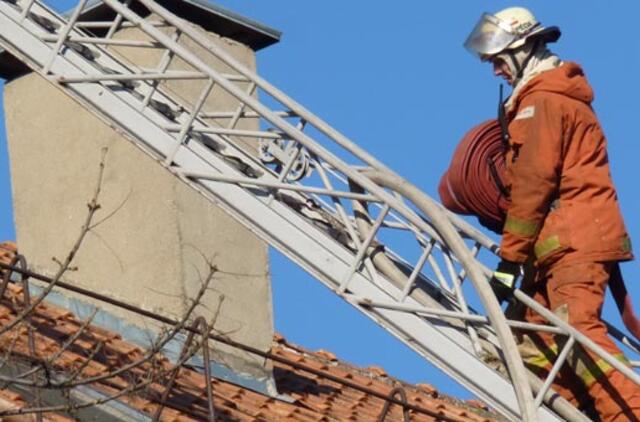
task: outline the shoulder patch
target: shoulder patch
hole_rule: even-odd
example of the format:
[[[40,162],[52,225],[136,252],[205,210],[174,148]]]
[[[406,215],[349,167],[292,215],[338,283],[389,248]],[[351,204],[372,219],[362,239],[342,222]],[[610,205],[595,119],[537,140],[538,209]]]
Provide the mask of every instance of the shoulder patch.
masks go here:
[[[518,120],[532,118],[535,114],[535,106],[529,106],[524,108],[515,116],[514,120]]]

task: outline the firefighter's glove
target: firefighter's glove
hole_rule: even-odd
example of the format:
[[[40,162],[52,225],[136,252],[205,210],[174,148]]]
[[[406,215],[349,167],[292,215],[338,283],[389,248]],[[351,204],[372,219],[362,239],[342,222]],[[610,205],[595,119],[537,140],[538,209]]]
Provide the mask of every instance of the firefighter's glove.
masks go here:
[[[510,301],[513,297],[513,293],[516,287],[517,282],[522,275],[522,268],[521,264],[505,260],[501,260],[493,274],[490,280],[490,285],[499,303],[501,304],[505,301]]]

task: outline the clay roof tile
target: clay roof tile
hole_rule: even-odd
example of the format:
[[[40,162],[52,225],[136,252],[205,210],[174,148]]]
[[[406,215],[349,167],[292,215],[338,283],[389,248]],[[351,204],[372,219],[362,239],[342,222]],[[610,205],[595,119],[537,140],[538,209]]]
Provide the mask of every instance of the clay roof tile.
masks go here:
[[[336,362],[339,360],[338,359],[334,353],[321,349],[314,353],[315,355],[316,356],[327,360],[331,362]]]
[[[372,374],[379,377],[387,377],[388,375],[386,371],[382,368],[377,366],[370,366],[366,368],[367,371]]]
[[[381,367],[360,368],[339,360],[334,353],[324,350],[313,352],[287,342],[283,336],[275,335],[271,353],[292,362],[301,363],[319,372],[348,381],[351,385],[335,381],[280,362],[273,361],[273,374],[279,393],[292,399],[288,401],[265,395],[221,379],[213,379],[214,403],[217,417],[224,421],[364,421],[377,420],[386,401],[377,395],[387,396],[397,386],[404,387],[409,402],[425,409],[465,421],[489,421],[491,416],[486,405],[476,401],[464,403],[439,395],[437,390],[429,384],[407,385],[393,378]],[[69,374],[80,370],[82,377],[105,375],[144,356],[142,348],[124,340],[119,334],[91,325],[54,362],[55,369]],[[207,381],[201,373],[187,367],[181,367],[162,414],[162,420],[175,421],[192,421],[206,419],[208,406],[206,395]],[[83,323],[70,312],[50,304],[38,306],[31,322],[34,330],[37,356],[49,357],[60,351],[61,345],[78,333]],[[127,388],[133,380],[142,378],[148,374],[152,364],[169,372],[173,367],[166,357],[160,357],[117,376],[110,377],[107,382],[92,383],[90,387],[109,395]],[[120,401],[152,417],[158,408],[158,401],[166,387],[166,380],[160,378],[149,385],[143,394],[132,393],[122,397]],[[21,306],[21,288],[10,283],[5,299],[0,301],[0,321],[5,324],[15,319],[15,308]],[[25,326],[14,332],[20,333],[12,350],[26,360],[30,355]],[[26,405],[19,395],[0,389],[0,398],[17,406]],[[402,421],[402,407],[394,403],[389,409],[387,421]],[[435,421],[432,416],[411,410],[411,421]],[[11,245],[0,244],[0,260],[12,259]],[[0,353],[9,348],[12,332],[0,336]],[[99,353],[93,353],[100,343],[102,347]]]

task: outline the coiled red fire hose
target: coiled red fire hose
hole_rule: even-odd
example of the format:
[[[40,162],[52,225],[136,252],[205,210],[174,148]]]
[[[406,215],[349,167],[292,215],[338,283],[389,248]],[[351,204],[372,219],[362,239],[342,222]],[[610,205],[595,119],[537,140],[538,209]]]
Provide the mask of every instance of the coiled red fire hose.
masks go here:
[[[502,142],[500,125],[497,120],[489,120],[475,127],[464,136],[454,153],[450,167],[443,176],[438,189],[442,201],[446,208],[457,213],[477,216],[483,226],[497,233],[501,233],[505,217],[505,211],[508,207],[509,202],[505,194],[506,190],[502,186],[502,181],[505,168],[504,159],[505,147]]]
[[[505,157],[506,147],[503,142],[499,122],[495,119],[484,122],[470,130],[462,139],[455,150],[449,167],[441,178],[438,190],[443,205],[452,212],[476,216],[484,227],[501,234],[509,203],[506,189],[503,184],[505,169]],[[626,327],[636,339],[640,340],[640,320],[636,317],[631,300],[625,285],[619,266],[615,264],[609,283],[616,304]]]

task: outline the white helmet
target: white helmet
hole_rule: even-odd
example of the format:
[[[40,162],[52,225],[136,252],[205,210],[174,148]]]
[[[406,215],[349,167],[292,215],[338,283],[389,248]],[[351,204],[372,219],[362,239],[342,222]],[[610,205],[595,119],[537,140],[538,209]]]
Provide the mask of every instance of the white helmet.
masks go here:
[[[482,59],[486,59],[506,50],[514,49],[523,46],[528,40],[537,39],[545,43],[554,42],[558,40],[561,34],[559,28],[554,26],[546,28],[541,25],[530,11],[521,7],[510,7],[493,15],[484,13],[464,43],[464,47],[473,54],[478,56]]]

